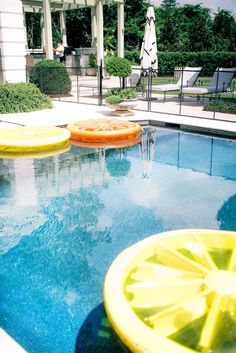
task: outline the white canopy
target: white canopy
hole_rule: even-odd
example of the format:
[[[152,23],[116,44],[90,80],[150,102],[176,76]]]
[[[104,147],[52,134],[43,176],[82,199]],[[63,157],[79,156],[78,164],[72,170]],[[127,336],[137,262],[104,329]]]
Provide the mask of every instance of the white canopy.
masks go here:
[[[141,66],[144,70],[150,68],[157,71],[158,67],[157,50],[156,36],[155,23],[155,16],[154,9],[153,7],[149,7],[147,11],[146,22],[145,31],[140,54]]]

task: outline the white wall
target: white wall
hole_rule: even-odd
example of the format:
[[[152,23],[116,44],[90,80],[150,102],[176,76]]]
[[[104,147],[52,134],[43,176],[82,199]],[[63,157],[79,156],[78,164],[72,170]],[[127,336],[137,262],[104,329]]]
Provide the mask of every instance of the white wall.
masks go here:
[[[13,82],[26,82],[26,75],[25,42],[23,22],[23,15],[22,4],[21,0],[0,0],[0,72],[0,79],[4,81]]]

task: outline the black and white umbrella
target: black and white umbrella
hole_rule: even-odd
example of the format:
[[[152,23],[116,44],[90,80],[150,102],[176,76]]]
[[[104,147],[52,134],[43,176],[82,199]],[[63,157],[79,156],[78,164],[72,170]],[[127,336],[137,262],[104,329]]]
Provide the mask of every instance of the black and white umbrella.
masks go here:
[[[149,68],[153,69],[156,74],[158,70],[157,48],[156,38],[155,21],[155,17],[154,8],[150,6],[147,10],[146,22],[144,36],[142,44],[140,56],[141,66],[144,71],[148,70]]]

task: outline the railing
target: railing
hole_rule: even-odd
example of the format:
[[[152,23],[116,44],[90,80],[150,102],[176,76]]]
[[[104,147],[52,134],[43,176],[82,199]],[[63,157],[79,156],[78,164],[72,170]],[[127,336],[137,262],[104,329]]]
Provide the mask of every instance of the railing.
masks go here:
[[[204,78],[204,72],[201,73],[194,84],[191,80],[183,82],[185,74],[193,70],[184,69],[174,70],[179,72],[178,89],[163,90],[163,84],[172,85],[176,85],[177,81],[174,77],[166,77],[153,75],[153,70],[149,68],[145,70],[145,77],[143,74],[144,70],[136,66],[131,76],[125,80],[124,85],[128,87],[134,87],[138,92],[138,99],[136,109],[139,110],[164,114],[170,114],[209,119],[213,119],[236,122],[236,114],[223,114],[217,111],[218,103],[223,99],[230,99],[235,100],[235,93],[236,86],[235,81],[231,80],[227,82],[228,77],[235,75],[234,69],[225,71],[221,69],[216,70],[213,77]],[[108,91],[111,88],[120,86],[119,78],[112,77],[108,77],[104,67],[101,65],[95,68],[95,76],[87,76],[88,72],[86,67],[41,68],[39,78],[37,83],[41,90],[47,94],[53,99],[70,102],[101,105],[105,104],[105,98]],[[50,75],[58,78],[56,86],[51,92],[45,90],[45,82],[50,81]],[[66,93],[64,89],[63,73],[66,69],[71,82],[71,89]],[[209,83],[214,76],[214,87],[205,93],[201,93],[201,89],[205,87],[210,88]],[[27,66],[27,81],[32,80],[31,73],[31,68]],[[211,107],[212,111],[206,111],[206,103],[211,103]],[[136,76],[138,75],[132,83],[134,72]],[[186,92],[190,86],[192,87],[190,92]]]

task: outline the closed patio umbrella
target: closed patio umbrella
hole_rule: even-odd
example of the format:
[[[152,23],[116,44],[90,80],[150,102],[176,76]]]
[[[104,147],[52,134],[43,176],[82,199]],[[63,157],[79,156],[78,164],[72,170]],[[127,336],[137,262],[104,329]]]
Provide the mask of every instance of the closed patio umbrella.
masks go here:
[[[152,68],[157,75],[158,68],[157,49],[156,37],[155,22],[155,17],[154,8],[150,6],[147,10],[146,22],[144,36],[142,44],[140,56],[141,66],[143,70],[147,72],[148,68]]]

